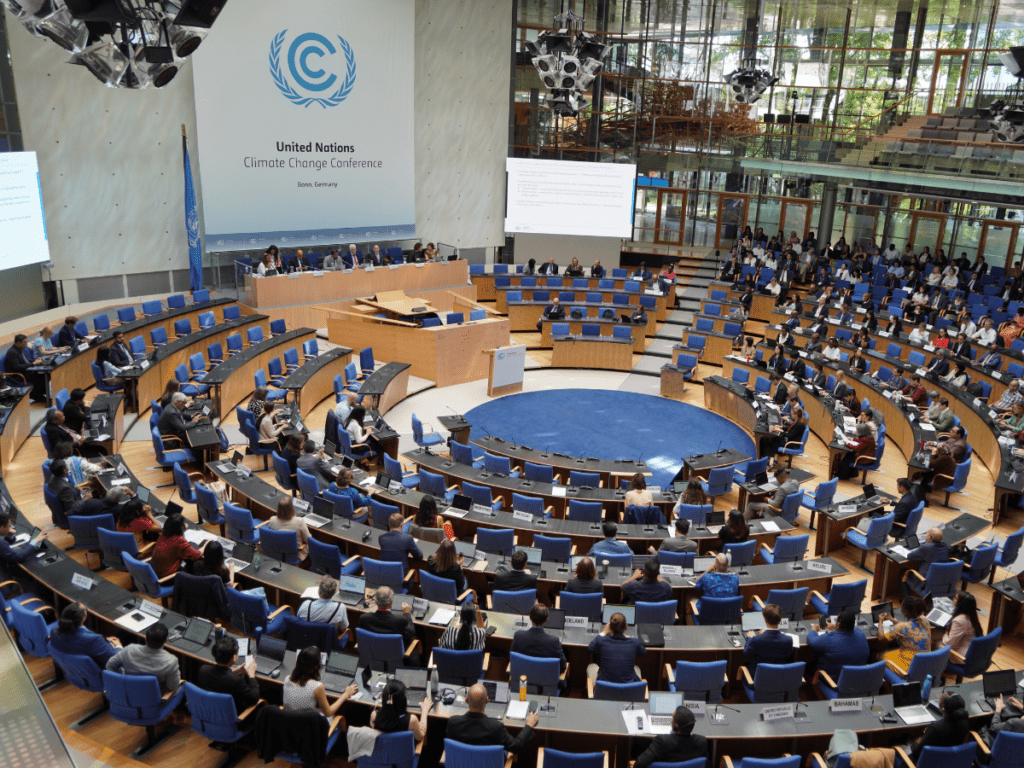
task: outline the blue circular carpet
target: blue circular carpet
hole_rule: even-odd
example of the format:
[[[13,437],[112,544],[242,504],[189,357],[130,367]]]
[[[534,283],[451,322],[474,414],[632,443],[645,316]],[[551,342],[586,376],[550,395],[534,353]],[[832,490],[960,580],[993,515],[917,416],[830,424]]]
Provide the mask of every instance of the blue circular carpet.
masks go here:
[[[659,397],[621,391],[570,389],[514,394],[488,402],[464,414],[472,424],[471,440],[493,434],[517,444],[579,456],[592,456],[609,460],[643,458],[653,474],[650,483],[665,487],[682,466],[681,457],[714,451],[720,448],[734,448],[754,456],[754,443],[741,428],[723,417],[702,408]]]

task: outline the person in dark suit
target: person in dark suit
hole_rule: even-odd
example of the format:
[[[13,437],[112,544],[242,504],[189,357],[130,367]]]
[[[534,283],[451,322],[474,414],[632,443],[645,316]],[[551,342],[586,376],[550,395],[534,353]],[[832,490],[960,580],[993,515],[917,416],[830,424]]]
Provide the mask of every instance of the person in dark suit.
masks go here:
[[[45,402],[46,398],[44,386],[44,379],[42,375],[28,370],[31,364],[25,352],[28,347],[27,336],[23,334],[17,334],[4,356],[4,373],[20,375],[9,377],[8,383],[18,386],[31,386],[30,399],[35,402]]]
[[[511,645],[511,651],[535,658],[559,658],[560,672],[564,672],[567,666],[567,662],[561,642],[556,636],[546,633],[543,628],[548,620],[549,614],[548,608],[544,604],[537,602],[530,611],[531,628],[516,631]],[[564,680],[560,680],[559,687],[563,691],[567,689],[567,685]]]
[[[115,637],[104,637],[88,629],[84,625],[87,614],[85,607],[78,603],[71,603],[62,609],[56,630],[50,635],[49,642],[55,650],[62,653],[86,656],[92,659],[102,671],[107,663],[122,647],[120,641]]]
[[[788,361],[785,356],[785,351],[783,345],[777,345],[774,352],[768,361],[768,368],[781,375],[787,371],[788,367]]]
[[[927,580],[927,572],[931,564],[949,562],[949,547],[943,540],[943,531],[935,526],[926,531],[924,539],[917,548],[909,552],[905,558],[909,561],[914,561],[918,563],[917,571]],[[913,572],[908,570],[904,574],[902,588],[904,595],[913,592],[921,592],[925,585],[925,581],[917,577]]]
[[[364,264],[368,262],[374,266],[383,266],[385,262],[385,256],[381,253],[379,245],[374,245],[364,260]]]
[[[133,363],[133,357],[125,340],[123,332],[115,330],[113,336],[113,342],[110,347],[110,361],[115,367],[122,368],[129,366]]]
[[[538,333],[542,330],[542,324],[544,320],[555,321],[559,321],[564,320],[566,316],[564,308],[560,304],[558,296],[554,296],[548,306],[544,309],[541,320],[538,321],[537,326]]]
[[[374,592],[373,601],[376,606],[376,611],[364,613],[358,624],[358,628],[379,634],[401,635],[407,649],[415,638],[415,629],[411,615],[411,606],[408,602],[403,604],[401,615],[391,613],[394,592],[389,586],[381,586]],[[420,666],[420,657],[418,651],[413,652],[405,657],[408,666]]]
[[[89,422],[89,406],[85,401],[85,391],[77,388],[71,391],[69,399],[62,410],[65,418],[65,423],[69,429],[81,433],[84,428],[88,428]]]
[[[692,734],[695,723],[695,716],[686,706],[678,706],[675,711],[672,720],[672,733],[655,736],[650,745],[635,761],[634,768],[647,768],[654,763],[680,763],[702,757],[706,758],[706,768],[712,768],[706,737]]]
[[[776,664],[787,664],[793,661],[795,649],[790,638],[779,630],[779,625],[781,621],[781,612],[778,605],[773,604],[766,604],[761,612],[767,628],[759,632],[753,631],[748,632],[748,637],[743,653],[749,673],[753,675],[759,663]]]
[[[305,271],[311,269],[315,265],[311,265],[303,250],[300,249],[296,251],[295,258],[295,270],[298,272]]]
[[[631,316],[631,322],[634,324],[647,325],[648,319],[645,307],[638,304]]]
[[[554,262],[554,258],[552,256],[546,263],[542,264],[538,271],[538,274],[545,275],[557,275],[559,272],[559,266]]]
[[[814,373],[810,383],[814,386],[820,388],[825,388],[827,385],[827,374],[824,369],[822,363],[818,362],[813,363]]]
[[[897,489],[900,495],[896,501],[891,511],[894,515],[894,519],[892,535],[898,538],[904,530],[909,515],[920,501],[911,490],[911,481],[906,477],[897,479]],[[888,514],[884,507],[880,508],[871,512],[871,517],[880,517]]]
[[[537,576],[533,574],[526,568],[528,557],[526,552],[522,550],[516,550],[511,557],[511,569],[495,574],[493,589],[501,591],[517,591],[529,589],[536,589],[537,583]]]
[[[182,446],[188,446],[187,433],[188,424],[184,418],[181,411],[184,406],[187,398],[183,393],[178,392],[173,395],[169,404],[165,407],[158,420],[157,427],[160,435],[175,437],[180,441]],[[192,423],[196,423],[203,415],[200,410],[192,419]]]
[[[788,398],[788,388],[786,382],[782,379],[781,375],[773,370],[769,377],[770,383],[770,391],[774,389],[773,400],[775,404],[781,406],[785,404]],[[770,362],[768,367],[771,368]]]
[[[600,634],[595,637],[588,646],[595,662],[588,665],[587,674],[590,679],[618,683],[626,683],[640,681],[640,676],[636,663],[636,657],[646,654],[647,649],[639,639],[626,634],[627,626],[625,616],[621,613],[617,612],[612,615]]]
[[[127,504],[128,486],[116,486],[107,491],[105,495],[100,495],[85,499],[76,506],[74,514],[78,516],[89,516],[105,514],[111,514],[116,520],[119,516],[119,508],[123,498]]]
[[[828,623],[822,633],[812,629],[807,636],[807,644],[816,653],[815,660],[818,670],[828,674],[833,681],[837,680],[844,666],[860,666],[866,664],[870,654],[870,650],[866,636],[856,625],[857,611],[845,610],[839,614],[835,624]]]
[[[396,512],[391,515],[388,520],[389,531],[380,535],[378,542],[381,552],[382,558],[386,560],[395,560],[404,555],[405,568],[409,567],[410,559],[423,560],[423,554],[416,543],[415,539],[410,535],[402,532],[404,520],[401,514]],[[389,557],[384,557],[384,553],[389,553]]]
[[[596,260],[591,268],[590,273],[591,278],[604,278],[606,273],[605,268],[601,265],[600,260]]]
[[[946,357],[946,350],[940,347],[936,352],[936,354],[929,363],[928,368],[929,372],[937,376],[945,376],[949,371],[949,363]]]
[[[745,315],[749,315],[751,308],[754,295],[754,290],[752,285],[748,285],[744,294],[740,297],[739,302],[743,309]]]
[[[978,360],[978,364],[985,368],[992,370],[997,370],[1001,367],[1002,359],[998,351],[998,345],[995,343],[990,344],[987,352]]]
[[[641,262],[638,268],[633,272],[632,279],[646,282],[651,282],[653,278],[653,274],[646,267],[645,262]]]
[[[625,581],[620,585],[625,602],[629,604],[634,604],[638,602],[659,602],[671,599],[672,595],[672,588],[670,583],[660,576],[660,565],[658,557],[647,559],[642,569],[638,569]]]
[[[820,355],[823,351],[823,346],[821,341],[821,337],[819,333],[813,333],[810,340],[805,347],[805,352],[809,355]]]
[[[525,719],[525,724],[517,736],[512,736],[501,721],[485,715],[485,708],[489,700],[485,687],[478,683],[471,686],[466,696],[467,713],[449,718],[444,736],[448,739],[473,746],[486,746],[501,745],[507,752],[518,754],[533,736],[533,729],[539,721],[538,712],[530,712]]]
[[[255,655],[250,655],[248,663],[234,667],[238,660],[238,642],[233,636],[227,635],[213,646],[212,653],[215,664],[204,664],[200,668],[196,682],[199,688],[212,693],[225,693],[232,696],[237,712],[241,713],[258,702],[260,698],[259,686],[255,676],[256,672],[256,664]]]
[[[48,485],[49,490],[56,496],[64,516],[77,514],[79,507],[83,501],[81,492],[67,479],[67,466],[63,460],[55,460],[50,464],[51,479]],[[66,519],[62,525],[55,520],[60,527],[67,528]]]
[[[689,520],[683,517],[677,517],[674,524],[675,530],[675,535],[671,537],[664,539],[657,550],[651,545],[648,550],[651,554],[655,554],[659,551],[672,552],[692,552],[696,553],[698,550],[698,542],[688,538],[688,534],[691,524]]]
[[[329,462],[325,458],[324,452],[316,453],[316,443],[311,440],[306,440],[303,444],[303,455],[296,460],[296,468],[313,475],[316,479],[321,492],[330,486],[334,479],[334,475],[331,471]]]
[[[951,347],[952,354],[956,357],[970,359],[972,346],[965,334],[961,332],[957,334],[957,339]]]
[[[70,316],[65,319],[64,324],[58,333],[55,340],[57,347],[73,347],[86,338],[86,336],[78,331],[75,326],[78,322],[78,318],[74,316]]]
[[[13,567],[25,561],[37,552],[41,541],[47,537],[46,532],[41,532],[31,541],[20,544],[15,543],[17,533],[9,517],[5,514],[0,513],[0,578],[6,581],[11,578],[14,573]]]

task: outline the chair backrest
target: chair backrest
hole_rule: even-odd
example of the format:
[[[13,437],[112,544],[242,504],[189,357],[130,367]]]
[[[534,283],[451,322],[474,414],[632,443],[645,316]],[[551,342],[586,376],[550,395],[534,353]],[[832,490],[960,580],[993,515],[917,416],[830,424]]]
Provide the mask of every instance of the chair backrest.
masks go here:
[[[254,594],[250,594],[228,587],[226,591],[231,623],[236,629],[247,635],[258,635],[266,626],[266,615],[264,598]],[[256,628],[260,628],[259,633]]]
[[[127,554],[138,558],[137,542],[134,534],[129,532],[118,532],[114,530],[100,527],[97,531],[103,563],[106,567],[124,571],[128,569],[122,555]]]
[[[184,682],[186,702],[191,716],[191,728],[209,740],[231,743],[239,739],[238,715],[233,697],[229,694],[208,692],[189,682]]]
[[[704,525],[707,514],[713,510],[713,505],[699,505],[679,504],[678,517],[686,519],[695,525]]]
[[[978,677],[987,670],[991,663],[993,655],[1000,645],[1002,627],[996,627],[993,631],[986,635],[972,639],[965,655],[965,661],[963,665],[964,677]]]
[[[580,487],[585,486],[593,488],[597,488],[600,483],[600,473],[594,473],[571,470],[568,485]]]
[[[102,670],[90,656],[63,653],[56,650],[50,644],[49,651],[55,663],[63,672],[68,681],[80,689],[92,692],[103,692]]]
[[[433,575],[424,569],[419,570],[420,587],[423,597],[430,601],[453,605],[457,603],[456,584],[454,580]]]
[[[543,560],[558,562],[568,562],[571,556],[572,539],[564,537],[551,537],[538,534],[534,534],[533,545],[541,550],[541,556]]]
[[[865,595],[867,580],[866,578],[859,581],[848,583],[833,583],[832,588],[828,594],[828,609],[827,614],[830,616],[837,615],[845,610],[850,609],[859,614],[861,604]]]
[[[1002,551],[998,553],[997,562],[1002,566],[1006,566],[1015,562],[1024,541],[1024,525],[1019,530],[1007,537],[1003,546]]]
[[[733,624],[739,621],[742,608],[743,597],[741,596],[719,598],[713,597],[700,597],[699,618],[700,625],[723,624]]]
[[[367,756],[360,757],[357,761],[358,768],[413,768],[417,761],[417,756],[415,752],[415,738],[412,731],[407,730],[383,734],[378,734],[375,739],[373,752]]]
[[[329,574],[336,579],[340,577],[342,561],[340,549],[335,544],[321,542],[311,536],[307,542],[309,549],[310,571],[321,574]]]
[[[809,591],[807,587],[788,589],[770,589],[765,604],[774,604],[779,607],[783,618],[787,618],[793,621],[801,620]],[[786,537],[780,537],[780,541]]]
[[[504,748],[500,745],[492,746],[478,746],[466,744],[445,738],[444,745],[445,768],[502,768],[505,764]]]
[[[236,320],[240,318],[240,307],[236,305],[225,306],[223,310],[223,317],[224,321]]]
[[[544,695],[557,694],[560,671],[560,663],[558,658],[539,658],[515,652],[510,652],[510,680],[519,680],[521,675],[526,675],[528,691],[535,694]]]
[[[484,457],[484,467],[488,472],[495,473],[507,476],[512,473],[510,458],[505,456],[498,456],[485,452]]]
[[[983,546],[974,551],[968,570],[964,577],[976,582],[987,578],[993,567],[998,550],[998,545],[994,543],[989,545]]]
[[[588,502],[572,499],[569,502],[566,518],[570,520],[576,520],[593,523],[601,523],[603,515],[603,507],[601,502]]]
[[[118,320],[122,323],[128,323],[133,321],[136,319],[136,315],[134,307],[125,307],[117,310]]]
[[[491,594],[493,611],[523,615],[527,615],[537,600],[536,595],[536,590],[532,589],[513,591],[493,590]]]
[[[229,335],[226,339],[227,347],[230,352],[240,352],[243,348],[243,342],[240,334],[237,333]]]
[[[954,747],[945,747],[927,746],[923,747],[915,763],[918,768],[970,768],[974,763],[977,751],[977,743],[970,739],[967,743]]]
[[[925,585],[922,589],[933,596],[949,596],[956,593],[963,569],[963,561],[956,560],[946,563],[932,563],[925,574]]]
[[[312,504],[315,498],[319,496],[319,487],[317,478],[313,475],[304,471],[303,469],[297,467],[296,481],[302,499]]]
[[[729,492],[732,488],[734,476],[734,469],[730,466],[711,469],[709,473],[706,492],[712,496],[718,496]]]
[[[189,367],[193,374],[200,373],[204,373],[206,369],[206,363],[205,359],[201,353],[195,353],[189,357]]]
[[[122,558],[136,588],[140,593],[152,597],[161,597],[161,586],[154,570],[148,562],[144,562],[129,553],[124,553]]]
[[[884,544],[892,528],[895,516],[893,512],[881,517],[875,518],[870,521],[867,533],[865,537],[866,541],[864,549],[873,549]]]
[[[468,686],[473,684],[483,677],[483,668],[484,656],[482,650],[452,650],[435,647],[433,651],[433,657],[438,670],[438,677],[440,684]]]
[[[375,633],[357,627],[356,634],[361,666],[369,666],[372,670],[389,672],[403,665],[405,650],[403,637],[399,635],[388,635]]]
[[[223,508],[223,515],[225,522],[225,532],[230,539],[244,543],[255,543],[259,540],[259,536],[255,529],[253,519],[250,511],[225,500]]]
[[[759,663],[754,674],[754,682],[753,699],[754,703],[781,703],[799,700],[799,688],[803,681],[805,662],[796,662],[789,664],[775,664]]]
[[[1024,733],[1017,733],[1006,730],[1001,730],[997,734],[991,748],[989,768],[1018,768],[1021,754],[1024,754]]]
[[[647,682],[642,680],[636,682],[622,683],[615,683],[597,680],[594,685],[594,699],[628,702],[642,702],[646,700],[647,694]]]
[[[678,604],[676,600],[666,600],[668,601],[650,602],[638,601],[635,606],[635,624],[651,624],[670,625],[675,623]]]
[[[754,538],[746,542],[738,543],[730,543],[725,545],[723,550],[726,555],[731,557],[730,561],[732,566],[745,566],[750,565],[755,554],[757,542]]]
[[[391,515],[397,513],[401,513],[399,507],[378,502],[373,498],[369,498],[369,506],[373,527],[385,531],[389,530],[388,525],[388,521]]]
[[[381,559],[364,558],[362,560],[364,575],[368,583],[380,586],[385,585],[390,587],[396,592],[402,592],[404,582],[406,562],[389,561]]]
[[[602,618],[603,606],[603,593],[573,593],[562,590],[559,595],[559,603],[561,610],[565,611],[566,615],[575,616],[584,616],[593,621],[598,621]]]
[[[819,510],[831,504],[832,504],[838,485],[838,477],[825,482],[819,483],[815,492],[815,508]]]
[[[260,529],[260,541],[263,555],[272,559],[283,562],[289,562],[297,558],[298,550],[297,532],[285,530],[279,531],[272,530],[268,525]]]
[[[884,683],[885,661],[879,661],[874,663],[862,666],[843,666],[836,682],[838,696],[843,698],[854,697],[865,697],[877,695]]]
[[[809,541],[809,534],[805,534],[798,536],[781,536],[776,539],[774,550],[773,562],[777,563],[790,562],[797,562],[803,559],[806,552]]]
[[[724,660],[699,662],[685,661],[676,661],[674,690],[678,693],[684,693],[684,700],[692,700],[703,701],[707,703],[719,703],[722,699],[722,691],[727,673],[728,662]]]
[[[250,328],[246,331],[247,340],[250,346],[261,343],[264,339],[262,327],[259,326]]]
[[[906,678],[908,682],[923,682],[930,674],[933,680],[939,680],[947,665],[951,647],[945,646],[934,651],[915,653]]]
[[[524,478],[535,482],[550,483],[554,483],[554,474],[553,467],[549,465],[541,465],[528,462],[524,462]],[[467,463],[458,458],[455,459],[461,463]],[[459,445],[453,441],[452,446]],[[571,508],[572,502],[569,503]]]
[[[324,622],[312,622],[293,618],[287,626],[286,633],[287,644],[290,649],[300,649],[305,647],[314,646],[320,649],[324,653],[330,652],[333,647],[337,632],[332,624]]]
[[[512,493],[512,508],[514,512],[519,511],[526,512],[535,517],[544,517],[545,512],[544,501],[541,497],[523,495],[516,493]]]
[[[174,331],[177,336],[185,336],[192,333],[191,321],[187,318],[175,320],[174,325]]]
[[[664,516],[660,508],[654,505],[648,506],[629,505],[626,508],[623,519],[625,524],[656,525],[665,525],[666,523]]]
[[[68,520],[70,531],[75,541],[74,548],[100,551],[100,544],[98,529],[105,528],[110,531],[116,531],[114,519],[110,513],[101,515],[81,516],[68,515]]]
[[[157,678],[151,675],[125,675],[103,670],[104,692],[110,706],[109,711],[112,717],[127,724],[140,725],[154,724],[162,719],[164,703]]]

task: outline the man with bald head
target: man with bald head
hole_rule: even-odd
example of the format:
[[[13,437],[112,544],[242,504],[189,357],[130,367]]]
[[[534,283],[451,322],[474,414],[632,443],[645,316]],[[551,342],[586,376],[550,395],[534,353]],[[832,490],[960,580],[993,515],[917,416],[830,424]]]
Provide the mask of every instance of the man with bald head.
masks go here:
[[[719,553],[715,558],[713,565],[696,581],[694,588],[699,597],[733,597],[738,595],[739,583],[739,576],[729,572],[729,560],[725,554]],[[702,601],[698,598],[697,606],[698,612]]]
[[[917,561],[919,564],[916,570],[927,579],[927,572],[932,563],[946,563],[949,559],[949,547],[943,540],[943,531],[936,526],[928,530],[917,548],[907,554],[907,561]],[[915,592],[920,592],[924,586],[925,582],[915,576],[913,572],[908,571],[904,573],[903,593],[908,594]]]
[[[312,266],[307,260],[304,252],[302,249],[298,249],[295,254],[296,256],[295,267],[298,272],[309,270]]]
[[[488,746],[501,745],[507,752],[518,754],[533,735],[533,729],[539,721],[537,712],[531,712],[526,716],[525,724],[517,736],[511,736],[502,721],[485,715],[485,708],[488,701],[488,695],[483,685],[478,683],[470,687],[465,699],[469,710],[466,714],[451,717],[448,721],[445,737],[471,746]]]

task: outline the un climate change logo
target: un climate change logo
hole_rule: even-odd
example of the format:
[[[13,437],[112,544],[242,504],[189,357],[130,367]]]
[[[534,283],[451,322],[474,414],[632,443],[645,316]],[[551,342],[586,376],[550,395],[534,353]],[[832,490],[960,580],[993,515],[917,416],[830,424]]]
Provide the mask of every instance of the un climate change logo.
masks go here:
[[[314,56],[320,59],[336,55],[339,51],[328,38],[316,33],[305,33],[297,36],[288,47],[286,61],[289,80],[282,68],[281,55],[287,32],[287,28],[274,37],[270,49],[270,71],[275,83],[283,95],[294,104],[305,107],[315,103],[324,108],[337,106],[347,98],[355,85],[357,68],[354,53],[348,42],[338,35],[340,50],[344,55],[347,69],[345,75],[336,91],[326,96],[305,95],[301,91],[317,94],[333,89],[340,79],[337,74],[329,74],[323,69],[312,69],[309,59]]]

